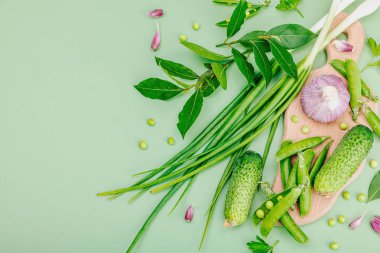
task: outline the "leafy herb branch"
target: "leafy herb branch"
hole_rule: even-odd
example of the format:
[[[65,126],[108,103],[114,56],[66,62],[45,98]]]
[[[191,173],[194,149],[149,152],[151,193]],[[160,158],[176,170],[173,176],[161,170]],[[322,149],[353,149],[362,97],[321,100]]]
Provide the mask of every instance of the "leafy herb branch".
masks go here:
[[[272,246],[267,243],[261,238],[258,236],[256,236],[257,241],[252,241],[247,243],[248,248],[253,252],[251,253],[273,253],[274,248],[279,242],[280,241],[276,241]]]
[[[302,17],[304,17],[302,13],[298,8],[298,4],[303,0],[280,0],[279,4],[276,7],[276,9],[284,11],[294,10]]]
[[[369,68],[370,67],[380,67],[380,44],[377,43],[373,38],[369,38],[368,41],[368,45],[369,45],[371,50],[372,56],[370,60],[366,66],[362,69],[362,72]]]

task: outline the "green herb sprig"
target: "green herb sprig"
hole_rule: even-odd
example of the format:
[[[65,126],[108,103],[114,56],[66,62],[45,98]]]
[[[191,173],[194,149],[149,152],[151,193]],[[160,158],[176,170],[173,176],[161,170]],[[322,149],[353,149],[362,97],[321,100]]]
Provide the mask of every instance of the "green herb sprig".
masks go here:
[[[285,11],[294,10],[302,17],[304,17],[302,13],[298,8],[298,4],[303,0],[280,0],[279,4],[276,7],[276,9]]]
[[[279,242],[280,241],[276,241],[272,246],[267,243],[261,238],[258,236],[256,236],[257,241],[252,241],[247,243],[248,248],[253,252],[251,253],[273,253],[274,248]]]

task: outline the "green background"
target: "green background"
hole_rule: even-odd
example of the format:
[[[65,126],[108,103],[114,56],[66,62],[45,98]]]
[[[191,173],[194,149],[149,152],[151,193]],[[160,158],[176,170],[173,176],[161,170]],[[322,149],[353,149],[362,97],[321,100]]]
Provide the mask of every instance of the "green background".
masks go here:
[[[168,102],[149,100],[138,94],[132,86],[143,79],[152,76],[164,78],[164,74],[155,65],[153,57],[157,56],[179,61],[193,68],[199,73],[203,70],[200,59],[182,47],[178,41],[179,34],[188,34],[189,40],[211,48],[225,38],[225,31],[212,25],[228,17],[232,11],[232,7],[216,5],[207,0],[145,0],[141,1],[119,0],[33,0],[0,0],[0,252],[9,253],[39,252],[46,253],[124,252],[146,217],[164,193],[152,196],[147,194],[132,205],[126,204],[127,198],[110,201],[94,196],[97,192],[125,186],[133,182],[132,174],[161,164],[178,151],[207,124],[246,83],[234,66],[228,74],[229,87],[227,91],[220,90],[206,100],[200,117],[183,142],[176,128],[177,115],[186,99],[185,95]],[[348,189],[354,197],[348,202],[340,198],[329,214],[319,221],[303,227],[312,240],[307,246],[295,243],[283,229],[275,229],[269,238],[270,242],[281,240],[275,251],[280,253],[301,252],[316,253],[329,252],[328,244],[334,240],[341,244],[341,252],[377,252],[380,237],[371,230],[369,220],[375,213],[380,214],[380,200],[367,205],[358,203],[354,198],[357,193],[367,191],[370,180],[377,171],[366,166],[362,174]],[[196,180],[190,192],[172,215],[167,215],[175,199],[163,210],[137,246],[135,252],[196,252],[205,221],[205,213],[225,163],[206,171]],[[204,253],[248,252],[244,243],[255,238],[258,231],[250,222],[230,230],[223,227],[223,201],[219,201],[203,250]],[[330,0],[316,1],[304,0],[300,7],[306,17],[304,19],[294,12],[279,12],[272,6],[247,22],[243,30],[266,29],[285,23],[299,23],[310,27],[329,9]],[[150,43],[155,30],[155,22],[144,14],[154,8],[164,8],[165,16],[159,20],[162,33],[162,47],[156,54],[150,50]],[[347,225],[336,225],[333,229],[326,226],[326,219],[343,213],[349,221],[361,214],[367,208],[369,213],[358,231],[349,231]],[[368,35],[380,40],[379,11],[363,20]],[[272,157],[282,135],[281,128],[277,134],[263,178],[272,182],[277,166]],[[364,77],[380,95],[379,69],[366,70]],[[195,214],[192,224],[186,223],[183,218],[186,206],[194,204]],[[265,143],[265,134],[253,144],[252,149],[261,152]],[[146,151],[140,151],[137,146],[139,139],[146,139],[151,147]],[[380,146],[378,137],[369,158],[378,157]],[[153,129],[144,122],[150,117],[156,118],[157,124]],[[360,62],[363,66],[369,58],[369,51],[366,47]],[[166,145],[167,136],[174,136],[177,142],[175,146]],[[190,28],[194,21],[200,22],[202,27],[197,33]],[[323,65],[323,55],[318,63]]]

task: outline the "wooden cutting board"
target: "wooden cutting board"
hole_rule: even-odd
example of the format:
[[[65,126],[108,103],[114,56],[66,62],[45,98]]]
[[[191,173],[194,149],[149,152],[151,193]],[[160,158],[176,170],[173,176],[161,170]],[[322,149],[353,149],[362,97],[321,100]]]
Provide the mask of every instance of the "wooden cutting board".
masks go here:
[[[331,154],[347,131],[343,131],[339,127],[340,122],[347,122],[350,129],[357,124],[361,124],[368,125],[363,114],[359,118],[356,124],[352,119],[349,110],[336,121],[332,123],[324,124],[316,122],[310,119],[303,113],[300,101],[300,94],[288,108],[285,114],[284,121],[284,134],[283,139],[286,140],[298,141],[305,138],[316,136],[330,136],[335,140],[330,148],[328,156]],[[335,59],[339,59],[344,60],[348,58],[358,60],[362,51],[365,41],[365,32],[361,23],[356,22],[345,31],[349,43],[354,46],[354,51],[349,53],[345,52],[338,52],[334,45],[329,45],[326,50],[327,52],[327,63],[322,68],[312,71],[307,82],[318,76],[323,75],[335,74],[345,79],[331,67],[328,61]],[[355,173],[341,190],[335,194],[329,197],[325,197],[318,194],[313,190],[313,201],[312,208],[308,216],[301,218],[297,206],[290,214],[298,225],[308,224],[317,220],[324,216],[333,206],[337,199],[340,195],[341,191],[354,181],[360,174],[364,166],[365,160]],[[272,188],[276,192],[281,192],[283,189],[279,168]],[[333,20],[332,28],[338,25],[348,14],[342,13]],[[302,126],[306,126],[310,127],[310,133],[304,135],[301,131]],[[298,123],[294,123],[290,120],[293,115],[297,115],[300,119]],[[374,111],[377,111],[377,104],[372,102],[368,104]],[[324,145],[322,145],[316,148],[317,156]]]

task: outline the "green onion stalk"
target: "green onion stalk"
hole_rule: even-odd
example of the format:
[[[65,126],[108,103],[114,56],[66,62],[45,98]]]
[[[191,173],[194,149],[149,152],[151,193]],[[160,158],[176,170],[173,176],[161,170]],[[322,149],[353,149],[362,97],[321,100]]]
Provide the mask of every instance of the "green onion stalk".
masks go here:
[[[367,0],[328,35],[328,32],[340,0],[334,0],[324,26],[320,33],[314,46],[309,55],[297,65],[299,78],[297,80],[289,76],[285,76],[266,93],[257,103],[252,104],[261,91],[264,81],[261,77],[256,86],[245,88],[242,93],[229,104],[209,125],[200,135],[183,150],[171,159],[163,166],[152,171],[142,179],[130,187],[102,193],[98,196],[119,196],[129,191],[138,190],[146,191],[154,187],[151,192],[155,193],[171,187],[171,188],[150,215],[134,239],[127,252],[131,252],[138,240],[162,208],[184,184],[187,180],[192,179],[200,173],[230,156],[232,156],[215,192],[213,200],[209,210],[209,214],[213,212],[216,200],[231,174],[231,169],[234,159],[248,148],[251,143],[268,128],[277,124],[279,119],[301,90],[309,75],[318,52],[322,50],[338,35],[354,22],[363,16],[371,14],[376,8],[367,8],[370,6],[362,6],[376,0]],[[195,154],[208,143],[207,147],[201,153]],[[276,64],[272,64],[273,71],[277,72]],[[163,171],[159,177],[153,178]],[[182,167],[184,163],[190,161]],[[245,111],[246,115],[242,116]]]

